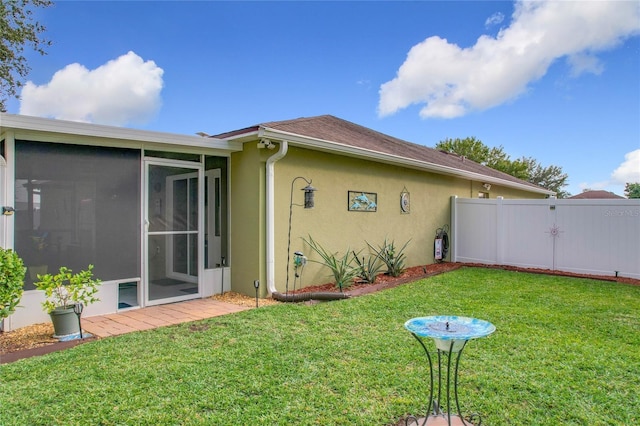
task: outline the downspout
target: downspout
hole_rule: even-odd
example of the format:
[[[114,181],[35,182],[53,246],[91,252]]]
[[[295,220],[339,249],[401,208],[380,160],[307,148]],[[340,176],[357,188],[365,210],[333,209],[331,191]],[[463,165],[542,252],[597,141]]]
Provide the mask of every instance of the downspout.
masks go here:
[[[266,268],[267,286],[268,294],[276,300],[284,302],[299,302],[311,300],[336,300],[350,298],[348,294],[331,292],[323,293],[282,294],[278,292],[275,286],[275,206],[274,202],[275,196],[275,163],[287,155],[288,147],[288,142],[283,140],[280,144],[278,152],[267,159],[266,164]]]
[[[275,163],[287,155],[288,147],[288,141],[281,140],[278,152],[267,159],[266,164],[266,267],[267,289],[269,295],[276,300],[284,302],[299,302],[311,300],[336,300],[349,298],[349,294],[339,293],[314,293],[292,294],[283,294],[278,292],[275,286],[275,206],[274,202],[275,196]]]
[[[267,287],[269,295],[277,292],[275,285],[275,207],[274,203],[275,195],[275,179],[274,175],[275,163],[281,159],[287,154],[288,148],[288,142],[283,140],[280,144],[278,152],[267,159],[266,164],[266,269]]]

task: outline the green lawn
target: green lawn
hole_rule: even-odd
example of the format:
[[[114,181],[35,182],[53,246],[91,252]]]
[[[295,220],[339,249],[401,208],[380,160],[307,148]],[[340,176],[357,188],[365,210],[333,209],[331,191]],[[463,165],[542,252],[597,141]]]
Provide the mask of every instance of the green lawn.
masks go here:
[[[425,409],[428,371],[423,350],[402,325],[409,318],[430,315],[465,315],[488,320],[497,327],[496,334],[468,343],[461,360],[459,393],[463,413],[481,412],[484,425],[630,425],[640,422],[640,287],[584,279],[564,278],[487,269],[465,268],[360,298],[308,306],[288,304],[266,307],[212,319],[91,342],[69,350],[0,366],[0,425],[315,425],[390,425],[407,414],[419,414]]]

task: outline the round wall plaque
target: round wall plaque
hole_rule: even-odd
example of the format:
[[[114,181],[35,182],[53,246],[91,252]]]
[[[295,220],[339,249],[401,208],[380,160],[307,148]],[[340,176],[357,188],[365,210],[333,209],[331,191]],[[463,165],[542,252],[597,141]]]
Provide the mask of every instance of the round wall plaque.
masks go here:
[[[409,213],[410,211],[410,199],[409,194],[408,192],[405,192],[401,193],[400,203],[401,211],[404,213]]]

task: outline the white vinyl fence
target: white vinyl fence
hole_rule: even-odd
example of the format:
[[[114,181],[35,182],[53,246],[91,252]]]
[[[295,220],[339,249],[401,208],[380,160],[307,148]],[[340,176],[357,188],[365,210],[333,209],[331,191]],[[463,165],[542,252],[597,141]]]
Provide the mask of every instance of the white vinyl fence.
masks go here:
[[[619,276],[640,278],[640,199],[575,200],[559,199],[529,200],[484,199],[465,199],[452,197],[451,204],[452,217],[451,242],[452,249],[451,260],[455,262],[464,262],[509,265],[531,268],[539,268],[596,275]]]

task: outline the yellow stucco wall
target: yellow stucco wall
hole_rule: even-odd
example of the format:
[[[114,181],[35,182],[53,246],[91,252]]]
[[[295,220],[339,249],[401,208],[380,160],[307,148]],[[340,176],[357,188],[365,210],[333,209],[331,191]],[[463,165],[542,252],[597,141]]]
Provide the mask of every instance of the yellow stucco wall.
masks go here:
[[[321,260],[303,240],[310,236],[328,251],[343,253],[347,250],[361,251],[365,255],[369,253],[367,242],[376,247],[382,245],[385,240],[394,241],[397,249],[410,240],[405,252],[407,256],[406,267],[433,263],[433,242],[437,228],[450,223],[450,196],[455,195],[462,197],[477,197],[483,182],[472,182],[463,179],[330,154],[290,147],[287,157],[276,163],[275,181],[276,185],[275,203],[276,287],[283,292],[286,280],[287,238],[291,183],[296,176],[302,176],[313,181],[313,186],[318,190],[315,195],[315,209],[307,210],[300,206],[293,207],[290,256],[296,251],[302,251],[309,259]],[[377,212],[356,212],[348,210],[348,191],[361,191],[377,193]],[[329,269],[311,261],[305,268],[301,279],[303,287],[332,281]],[[532,198],[531,193],[492,186],[489,197],[503,196],[507,198]],[[400,195],[405,190],[410,193],[410,214],[402,214],[400,206]],[[298,179],[294,192],[294,203],[302,204],[304,181]],[[290,268],[289,289],[293,284],[294,278]]]
[[[255,144],[246,144],[243,151],[231,155],[230,204],[231,213],[230,224],[230,246],[231,290],[249,295],[255,295],[253,283],[256,279],[261,280],[262,294],[266,293],[264,282],[265,276],[265,190],[265,161],[261,150],[255,149]]]
[[[303,209],[304,194],[301,189],[307,184],[303,179],[296,180],[293,191],[293,210],[291,224],[289,290],[295,285],[303,287],[331,282],[330,269],[310,261],[299,280],[295,282],[292,256],[295,251],[302,251],[310,260],[321,260],[302,239],[310,236],[327,250],[342,255],[347,250],[354,250],[364,256],[370,252],[366,242],[378,247],[385,241],[394,241],[397,249],[410,240],[405,252],[407,256],[406,267],[433,263],[433,242],[437,228],[450,224],[450,196],[478,198],[478,192],[486,192],[481,183],[473,181],[289,146],[287,156],[275,163],[275,284],[278,291],[285,291],[291,186],[293,179],[300,176],[310,180],[316,189],[314,209]],[[257,149],[255,143],[246,143],[243,152],[231,156],[231,246],[232,290],[251,295],[255,294],[252,282],[258,278],[261,282],[260,296],[266,296],[265,181],[265,162],[276,150]],[[377,212],[354,212],[348,210],[348,191],[360,191],[377,193]],[[542,195],[492,185],[489,196],[511,198],[543,198]],[[410,214],[402,214],[400,206],[400,197],[403,190],[410,193]]]

